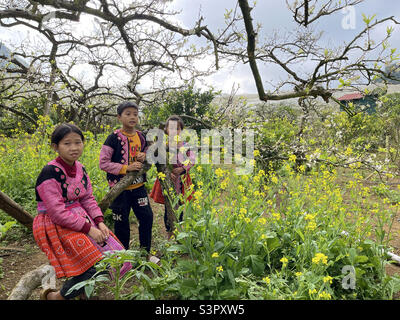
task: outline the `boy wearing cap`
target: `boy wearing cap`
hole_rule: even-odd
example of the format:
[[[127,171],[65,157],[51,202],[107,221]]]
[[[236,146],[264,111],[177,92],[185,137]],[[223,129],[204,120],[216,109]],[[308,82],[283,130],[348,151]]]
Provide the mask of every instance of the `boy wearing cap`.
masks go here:
[[[107,179],[110,187],[112,187],[127,173],[131,171],[139,171],[146,157],[147,142],[144,134],[136,129],[138,122],[138,115],[139,109],[138,105],[132,102],[123,102],[117,108],[117,116],[123,128],[116,130],[108,136],[101,149],[100,156],[100,169],[107,172]],[[118,196],[110,206],[113,213],[114,226],[115,234],[126,249],[129,249],[130,231],[129,216],[131,208],[139,221],[139,238],[140,246],[150,252],[152,236],[153,214],[144,184],[146,178],[145,174],[139,177]]]

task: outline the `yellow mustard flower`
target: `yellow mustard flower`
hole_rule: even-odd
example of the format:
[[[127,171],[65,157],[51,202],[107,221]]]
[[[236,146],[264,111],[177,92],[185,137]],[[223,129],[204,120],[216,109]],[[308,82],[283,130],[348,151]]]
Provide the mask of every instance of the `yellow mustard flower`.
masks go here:
[[[259,219],[259,223],[262,225],[265,225],[267,221],[266,218],[262,217]]]
[[[163,172],[159,172],[157,175],[159,179],[163,181],[164,180],[166,176]]]
[[[275,184],[279,183],[278,182],[278,178],[274,175],[271,179],[271,181]]]
[[[316,253],[316,254],[312,259],[312,263],[317,264],[321,263],[327,265],[328,258],[325,254],[321,253]]]
[[[315,289],[311,290],[310,288],[308,294],[309,292],[309,296],[310,295],[317,293],[317,290]]]
[[[266,276],[266,278],[265,276],[262,280],[267,284],[270,284],[270,278]]]
[[[225,181],[222,181],[220,186],[222,190],[225,190],[227,187],[227,180],[223,180]]]
[[[321,291],[323,292],[319,294],[319,298],[330,300],[331,299],[331,295],[328,293],[324,291]]]
[[[282,265],[285,266],[287,265],[288,261],[289,260],[285,257],[284,257],[280,259],[280,262],[282,262]]]
[[[224,173],[222,169],[221,168],[217,168],[215,171],[215,173],[217,176],[218,177],[222,177]]]

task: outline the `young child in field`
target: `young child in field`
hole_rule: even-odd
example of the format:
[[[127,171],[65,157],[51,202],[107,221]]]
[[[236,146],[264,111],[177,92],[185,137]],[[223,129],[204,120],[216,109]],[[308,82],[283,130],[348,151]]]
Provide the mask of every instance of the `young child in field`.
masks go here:
[[[192,183],[189,173],[190,168],[194,165],[195,159],[195,154],[190,149],[187,143],[183,141],[180,141],[179,137],[184,127],[184,123],[180,117],[176,115],[172,115],[167,119],[164,130],[168,137],[168,145],[172,146],[176,145],[177,149],[175,152],[170,147],[168,152],[174,152],[173,168],[171,174],[171,178],[174,184],[176,193],[179,194],[185,194]],[[165,204],[165,200],[162,191],[160,183],[158,179],[155,180],[150,196],[156,203]],[[168,237],[171,238],[173,231],[171,227],[168,223],[166,206],[165,208],[164,221]],[[183,215],[182,212],[178,221],[182,221]],[[186,198],[189,202],[191,199],[191,194]],[[186,161],[184,155],[186,155]]]
[[[136,129],[139,120],[138,115],[139,109],[138,105],[132,102],[123,102],[117,108],[117,116],[123,128],[116,130],[108,136],[102,147],[100,154],[100,168],[107,172],[107,179],[110,187],[112,187],[123,177],[130,171],[138,171],[142,168],[142,164],[145,160],[146,156],[147,143],[144,134]],[[141,175],[114,200],[110,207],[113,213],[114,229],[115,234],[120,240],[126,249],[129,249],[130,231],[129,215],[132,208],[139,222],[139,238],[140,246],[150,252],[152,237],[153,213],[149,203],[146,190],[144,186],[146,179],[146,175]]]
[[[51,146],[58,153],[58,157],[47,164],[38,176],[35,189],[36,193],[38,213],[33,222],[33,233],[35,240],[41,249],[48,257],[50,264],[54,267],[57,278],[65,277],[70,278],[63,285],[61,290],[47,289],[42,292],[42,299],[49,300],[58,300],[71,299],[83,294],[83,288],[66,293],[77,283],[91,278],[96,272],[94,264],[103,258],[101,247],[112,238],[117,245],[117,250],[123,250],[122,246],[104,223],[103,215],[94,198],[89,177],[84,167],[78,160],[82,154],[84,147],[84,136],[79,128],[71,124],[62,124],[56,127],[51,137]]]

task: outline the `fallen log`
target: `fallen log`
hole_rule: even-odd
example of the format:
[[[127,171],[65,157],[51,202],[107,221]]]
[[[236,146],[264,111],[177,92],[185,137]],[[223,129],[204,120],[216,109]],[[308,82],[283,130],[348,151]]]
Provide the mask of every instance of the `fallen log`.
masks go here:
[[[0,209],[15,219],[20,223],[26,227],[32,230],[32,226],[34,217],[21,206],[0,190]]]
[[[146,160],[143,164],[142,169],[138,171],[132,171],[127,173],[125,177],[124,177],[117,183],[112,187],[104,197],[98,204],[103,213],[104,214],[107,209],[111,204],[125,188],[132,184],[132,183],[136,178],[145,173],[150,169],[151,165]]]
[[[7,299],[8,300],[27,300],[31,295],[34,290],[40,286],[44,288],[51,288],[55,289],[56,284],[56,280],[54,268],[51,265],[45,264],[25,274],[16,285]]]

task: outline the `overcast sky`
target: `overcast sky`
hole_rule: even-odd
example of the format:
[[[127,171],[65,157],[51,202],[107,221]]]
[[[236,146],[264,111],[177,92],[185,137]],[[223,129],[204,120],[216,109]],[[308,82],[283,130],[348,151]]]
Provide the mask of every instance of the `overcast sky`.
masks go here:
[[[324,17],[312,27],[325,32],[323,38],[328,47],[337,46],[351,39],[365,27],[362,17],[363,13],[368,16],[376,14],[377,19],[394,16],[400,21],[400,0],[366,0],[362,4],[355,6],[355,15],[354,28],[343,28],[343,22],[347,15],[340,11],[328,17]],[[204,24],[208,25],[210,30],[214,31],[224,27],[224,14],[227,9],[233,9],[238,0],[174,0],[172,6],[183,11],[177,17],[182,25],[188,28],[193,28],[195,22],[200,15],[204,17]],[[257,22],[262,24],[262,32],[259,37],[267,37],[274,31],[284,32],[297,29],[298,25],[294,21],[291,13],[287,8],[285,0],[258,0],[252,13],[254,20],[254,26]],[[233,67],[223,66],[222,70],[206,80],[207,83],[224,92],[229,93],[233,84],[241,86],[238,93],[257,93],[249,65],[239,64]],[[281,77],[285,76],[277,66],[263,66],[260,63],[259,67],[264,81],[275,81]],[[19,36],[15,31],[11,32],[0,27],[0,41],[13,39],[24,38],[23,34]],[[397,26],[389,44],[400,51],[400,26]],[[387,24],[376,30],[375,34],[377,38],[382,38],[386,33]],[[265,83],[266,90],[273,89]],[[86,23],[83,18],[80,23]]]
[[[323,38],[329,46],[339,45],[354,38],[354,36],[366,27],[363,21],[363,14],[370,16],[376,14],[376,19],[380,19],[392,16],[400,20],[400,0],[366,0],[365,2],[354,7],[355,13],[354,29],[350,28],[343,28],[343,21],[346,27],[348,12],[339,11],[331,16],[322,18],[315,27],[319,30],[324,31]],[[213,30],[224,27],[224,14],[225,10],[234,8],[237,2],[236,0],[174,0],[174,6],[183,10],[179,16],[184,25],[189,28],[194,26],[194,22],[200,15],[204,17],[204,24],[206,24]],[[263,30],[262,36],[266,36],[276,30],[282,32],[291,30],[295,30],[299,27],[294,21],[291,11],[288,10],[285,0],[257,0],[256,7],[252,12],[255,26],[257,22],[262,24]],[[256,88],[251,73],[249,65],[236,65],[233,71],[223,70],[211,77],[209,82],[213,84],[218,88],[223,90],[229,93],[233,83],[239,84],[240,88],[239,93],[256,93]],[[259,66],[262,72],[263,79],[273,81],[280,72],[279,68],[273,67],[265,68]],[[400,26],[397,26],[390,43],[392,47],[397,48],[400,52]],[[377,30],[375,34],[380,38],[386,34],[387,23]]]

